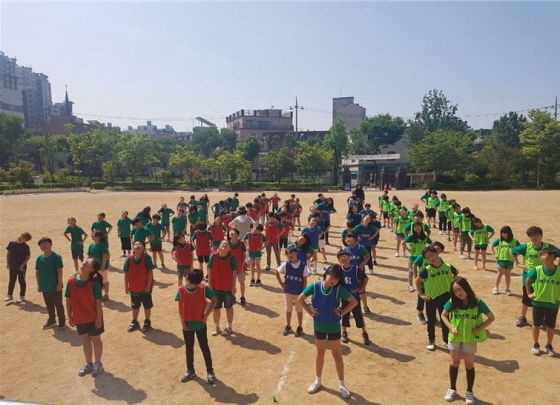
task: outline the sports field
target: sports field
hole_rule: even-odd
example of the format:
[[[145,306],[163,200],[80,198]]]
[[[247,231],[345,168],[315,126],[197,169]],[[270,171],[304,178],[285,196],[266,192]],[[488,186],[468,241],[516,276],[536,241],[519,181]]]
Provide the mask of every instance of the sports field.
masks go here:
[[[263,272],[263,287],[247,288],[247,307],[235,305],[234,334],[228,337],[209,337],[217,380],[215,387],[207,384],[202,354],[195,343],[195,364],[199,378],[184,385],[180,381],[186,366],[184,345],[174,297],[176,289],[175,265],[166,253],[166,263],[172,270],[155,270],[156,287],[153,294],[152,331],[126,333],[131,319],[130,298],[125,293],[116,224],[122,210],[128,210],[132,216],[149,204],[154,213],[164,201],[174,210],[180,196],[190,197],[188,192],[144,193],[124,193],[98,192],[10,196],[0,196],[0,244],[5,246],[23,231],[32,233],[31,249],[32,255],[27,276],[27,303],[0,305],[0,399],[59,404],[138,404],[273,404],[334,404],[346,402],[340,398],[333,360],[327,351],[323,376],[323,389],[311,396],[306,390],[315,377],[315,351],[311,317],[304,314],[304,337],[282,336],[285,320],[285,299],[272,272]],[[366,316],[366,323],[373,345],[364,346],[357,328],[349,328],[350,344],[343,344],[346,384],[353,396],[347,402],[357,404],[424,404],[445,403],[443,397],[448,387],[449,354],[442,349],[441,330],[436,328],[436,352],[426,350],[426,327],[416,322],[416,294],[407,290],[407,258],[395,257],[395,235],[383,229],[378,247],[378,265],[368,284],[371,314]],[[53,250],[63,255],[65,280],[73,273],[70,245],[63,236],[67,217],[75,216],[78,224],[88,232],[98,212],[105,212],[107,221],[116,227],[109,237],[114,269],[110,270],[111,300],[104,305],[105,331],[103,335],[105,373],[96,378],[76,376],[84,360],[79,338],[74,328],[42,330],[47,317],[42,295],[37,292],[34,267],[35,258],[40,252],[36,243],[41,236],[49,236],[54,240]],[[520,270],[514,268],[512,284],[513,296],[491,294],[495,272],[494,258],[489,256],[488,271],[475,271],[471,260],[461,260],[445,237],[433,232],[432,239],[445,243],[444,260],[458,268],[496,316],[487,341],[478,345],[474,392],[478,404],[541,404],[558,398],[560,359],[529,354],[532,343],[530,327],[516,328],[515,323],[519,312],[521,288]],[[544,240],[560,247],[560,191],[500,191],[496,192],[447,192],[448,198],[453,198],[499,232],[501,226],[509,224],[520,243],[526,243],[525,229],[534,224],[544,229]],[[345,221],[347,192],[326,194],[334,199],[338,213],[332,216],[331,245],[327,247],[329,262],[335,262]],[[423,191],[391,191],[408,207],[419,201]],[[0,282],[2,298],[7,288],[6,255],[0,255]],[[463,404],[466,385],[464,368],[461,364],[457,387]],[[298,193],[305,210],[316,197],[316,193]],[[376,211],[379,192],[366,190],[366,198]],[[211,204],[233,193],[209,193]],[[252,201],[257,193],[240,193],[240,202]],[[560,333],[556,331],[555,348],[560,349]],[[169,252],[172,244],[164,242],[164,249]],[[14,296],[20,294],[17,283]],[[291,193],[278,193],[283,198]],[[541,347],[545,338],[541,332]]]

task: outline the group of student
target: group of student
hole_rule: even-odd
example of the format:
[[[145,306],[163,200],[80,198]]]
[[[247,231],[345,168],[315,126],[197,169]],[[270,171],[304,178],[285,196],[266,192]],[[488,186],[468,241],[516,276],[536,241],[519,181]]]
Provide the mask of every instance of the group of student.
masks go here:
[[[177,263],[178,289],[176,297],[186,347],[187,369],[181,381],[186,382],[194,378],[193,347],[196,334],[205,362],[209,384],[216,380],[207,338],[207,320],[212,312],[214,324],[213,336],[233,334],[234,305],[239,282],[241,306],[246,304],[245,273],[250,268],[251,287],[262,286],[260,265],[263,250],[267,251],[266,271],[271,269],[272,251],[276,260],[276,279],[285,294],[286,324],[282,334],[303,335],[303,310],[312,316],[317,350],[315,380],[308,388],[309,393],[316,393],[322,386],[321,378],[327,339],[335,362],[341,396],[349,399],[350,393],[345,384],[341,344],[349,342],[350,312],[361,331],[364,344],[370,344],[362,311],[368,314],[366,287],[369,281],[365,267],[371,276],[377,263],[376,247],[383,227],[396,234],[396,257],[408,255],[409,291],[417,291],[418,321],[427,325],[428,350],[435,350],[435,326],[439,312],[444,346],[452,354],[449,371],[450,385],[444,399],[451,401],[456,398],[456,383],[460,358],[464,359],[467,376],[466,403],[474,404],[474,359],[477,343],[486,340],[485,329],[495,320],[494,315],[483,301],[477,298],[467,280],[440,257],[445,245],[429,238],[432,229],[437,227],[436,214],[439,220],[439,230],[456,249],[457,241],[461,236],[461,258],[470,258],[472,246],[465,238],[474,241],[476,269],[486,270],[486,250],[495,231],[456,202],[430,190],[420,199],[426,203],[426,216],[413,204],[410,211],[395,196],[390,200],[386,189],[378,199],[383,225],[357,188],[348,199],[347,227],[341,234],[342,245],[335,264],[323,269],[322,281],[308,283],[308,276],[318,273],[318,251],[323,253],[323,262],[327,262],[324,247],[329,243],[330,215],[337,212],[332,199],[320,194],[309,209],[307,224],[292,243],[291,239],[303,210],[294,194],[284,202],[275,194],[269,201],[264,193],[242,206],[237,194],[213,205],[214,220],[208,217],[209,200],[206,195],[197,201],[193,195],[187,204],[182,197],[175,212],[163,204],[156,215],[147,206],[131,220],[125,210],[116,224],[124,262],[125,292],[131,296],[132,320],[127,331],[151,330],[152,291],[158,258],[165,269],[162,243],[172,241],[172,259]],[[70,217],[64,235],[69,240],[76,273],[68,280],[65,292],[67,318],[62,301],[62,257],[52,250],[52,239],[43,236],[38,243],[42,254],[37,257],[35,267],[39,291],[43,294],[49,317],[43,329],[55,328],[64,329],[67,322],[76,327],[82,341],[86,363],[77,374],[98,376],[103,372],[101,335],[104,331],[102,301],[109,299],[108,270],[110,266],[108,235],[113,229],[101,212],[91,227],[92,242],[84,255],[84,243],[89,235]],[[491,246],[495,252],[498,271],[493,293],[498,294],[501,277],[506,279],[506,294],[510,295],[510,274],[515,264],[523,268],[523,300],[517,326],[526,326],[528,308],[533,306],[533,355],[541,354],[538,339],[541,326],[547,327],[546,354],[556,356],[552,345],[560,297],[560,275],[555,264],[560,250],[542,240],[542,229],[534,226],[526,231],[531,242],[522,245],[514,238],[510,227],[504,226]],[[23,233],[7,246],[10,275],[7,300],[12,300],[16,279],[21,283],[19,303],[25,301],[25,269],[30,257],[28,233]],[[221,308],[226,308],[226,327],[220,328]],[[297,314],[297,326],[294,333],[291,322],[294,308]],[[141,328],[137,317],[142,306],[145,320]],[[477,256],[482,258],[482,268],[478,267]],[[199,263],[194,269],[194,252]],[[287,260],[280,259],[283,252]]]

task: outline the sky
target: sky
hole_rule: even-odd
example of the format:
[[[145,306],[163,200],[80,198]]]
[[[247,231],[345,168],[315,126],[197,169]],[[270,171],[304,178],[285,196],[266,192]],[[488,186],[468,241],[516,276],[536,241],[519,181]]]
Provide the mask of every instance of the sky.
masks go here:
[[[355,102],[366,108],[368,117],[385,112],[408,119],[420,110],[423,96],[431,89],[441,90],[452,103],[458,105],[458,114],[473,128],[491,128],[493,121],[509,111],[525,112],[529,109],[554,106],[555,96],[560,96],[560,2],[432,2],[318,1],[196,2],[182,1],[168,2],[0,1],[0,50],[23,65],[49,76],[54,102],[63,101],[66,84],[77,116],[87,120],[94,119],[122,127],[143,125],[148,119],[160,127],[170,123],[177,131],[191,130],[199,116],[225,128],[227,116],[242,109],[289,108],[295,106],[296,96],[300,104],[298,130],[327,130],[332,124],[332,97],[355,96]]]

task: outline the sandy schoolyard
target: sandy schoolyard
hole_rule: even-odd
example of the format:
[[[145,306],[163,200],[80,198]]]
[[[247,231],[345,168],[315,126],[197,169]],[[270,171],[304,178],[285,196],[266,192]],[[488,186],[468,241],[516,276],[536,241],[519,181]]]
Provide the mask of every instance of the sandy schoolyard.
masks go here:
[[[304,315],[304,336],[281,336],[285,323],[285,300],[272,272],[263,272],[263,288],[247,288],[247,307],[235,305],[234,334],[228,337],[209,337],[217,380],[215,387],[207,383],[202,355],[195,344],[195,365],[199,378],[186,384],[179,382],[186,368],[184,343],[174,301],[176,287],[175,263],[166,258],[169,270],[155,270],[156,286],[153,294],[152,331],[126,333],[131,319],[130,298],[125,293],[116,224],[122,210],[127,209],[132,216],[149,204],[155,213],[163,201],[174,209],[180,196],[190,197],[188,192],[96,193],[43,194],[0,197],[0,245],[5,246],[25,230],[32,234],[31,248],[32,256],[27,276],[28,291],[25,304],[5,303],[0,304],[0,399],[58,404],[273,404],[334,404],[346,402],[340,398],[332,356],[327,352],[323,377],[324,389],[313,395],[307,394],[307,388],[314,378],[315,351],[311,317]],[[395,235],[383,229],[378,251],[378,265],[368,285],[371,313],[365,317],[372,345],[364,346],[357,328],[349,328],[350,343],[343,346],[347,386],[353,395],[347,402],[357,404],[441,404],[448,385],[449,354],[441,348],[441,330],[436,328],[438,350],[430,353],[426,348],[426,327],[416,322],[416,294],[407,290],[407,258],[394,257]],[[110,237],[113,268],[110,273],[112,299],[104,305],[104,374],[97,378],[77,376],[84,361],[81,345],[75,328],[42,330],[47,317],[42,295],[37,292],[34,266],[40,236],[50,236],[54,242],[53,250],[63,255],[65,280],[73,274],[70,245],[63,236],[67,217],[73,216],[87,232],[99,211],[115,228]],[[560,359],[529,354],[532,343],[530,327],[516,328],[515,323],[519,312],[521,288],[520,270],[513,269],[512,296],[492,295],[495,265],[492,255],[486,271],[474,271],[472,261],[461,260],[444,237],[434,232],[433,238],[447,245],[443,259],[457,267],[496,316],[487,341],[477,347],[475,393],[478,404],[541,404],[558,398]],[[502,225],[510,225],[521,243],[528,242],[525,231],[530,225],[542,226],[546,240],[560,246],[560,191],[500,191],[496,192],[447,192],[448,198],[454,198],[498,231]],[[345,220],[347,193],[331,193],[339,212],[332,217],[331,246],[327,246],[329,262],[334,262]],[[418,201],[423,191],[397,191],[389,194],[396,194],[407,207]],[[3,299],[7,289],[6,255],[0,256],[0,286]],[[461,365],[457,388],[461,398],[455,403],[463,403],[467,377]],[[315,199],[316,193],[298,193],[305,208]],[[367,190],[366,197],[376,210],[379,192]],[[209,193],[211,202],[228,197],[233,193]],[[241,193],[240,202],[252,201],[256,193]],[[560,337],[557,331],[554,344],[560,350]],[[172,244],[164,242],[164,249],[169,252]],[[13,295],[19,296],[18,284]]]

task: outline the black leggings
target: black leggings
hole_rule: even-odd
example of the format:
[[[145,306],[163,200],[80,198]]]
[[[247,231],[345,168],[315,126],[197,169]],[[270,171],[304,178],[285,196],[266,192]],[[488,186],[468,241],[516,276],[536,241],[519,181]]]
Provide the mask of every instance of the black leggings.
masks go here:
[[[207,327],[205,327],[196,331],[187,331],[183,330],[183,336],[185,341],[186,353],[187,371],[191,371],[194,372],[194,347],[195,333],[205,361],[206,369],[208,373],[213,373],[213,370],[211,354],[208,343],[207,332]]]
[[[364,321],[361,306],[361,300],[358,300],[358,304],[347,314],[343,315],[342,320],[342,327],[350,327],[350,312],[353,314],[357,329],[358,328],[364,328]],[[342,310],[347,306],[349,302],[345,300],[342,300]]]
[[[20,287],[20,297],[24,297],[26,293],[26,281],[25,279],[26,271],[20,271],[18,268],[14,269],[10,268],[9,273],[8,294],[6,295],[12,296],[15,287],[16,279],[19,283]]]
[[[442,231],[447,231],[448,227],[448,222],[446,217],[439,217],[439,230]]]
[[[427,326],[428,340],[432,342],[435,341],[435,332],[436,312],[439,313],[440,318],[444,306],[447,301],[449,301],[450,293],[447,292],[437,297],[426,302]],[[448,338],[449,330],[443,321],[441,324],[443,341],[446,343],[448,342]]]

